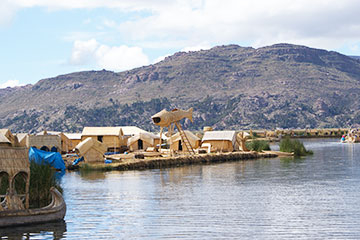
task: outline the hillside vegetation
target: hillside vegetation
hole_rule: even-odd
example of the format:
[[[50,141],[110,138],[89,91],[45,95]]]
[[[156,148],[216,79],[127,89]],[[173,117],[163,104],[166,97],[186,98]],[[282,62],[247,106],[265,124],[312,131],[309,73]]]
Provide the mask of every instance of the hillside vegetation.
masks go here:
[[[337,127],[346,127],[360,123],[359,97],[360,93],[360,60],[334,52],[287,44],[279,44],[257,49],[235,45],[219,46],[211,49],[192,52],[179,52],[158,63],[124,72],[96,71],[77,72],[41,80],[35,84],[14,88],[0,89],[0,128],[8,128],[16,132],[34,132],[47,129],[71,132],[79,131],[85,126],[94,126],[135,125],[150,130],[159,130],[151,122],[150,116],[164,108],[194,108],[194,123],[185,122],[186,127],[195,130],[207,126],[212,126],[216,129],[272,128]]]

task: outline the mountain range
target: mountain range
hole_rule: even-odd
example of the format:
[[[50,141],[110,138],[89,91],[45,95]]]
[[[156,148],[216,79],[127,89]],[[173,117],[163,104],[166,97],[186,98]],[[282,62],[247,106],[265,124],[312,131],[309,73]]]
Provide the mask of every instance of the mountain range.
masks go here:
[[[360,58],[350,57],[336,52],[289,44],[276,44],[271,46],[256,48],[233,45],[218,46],[207,50],[188,52],[178,52],[155,64],[121,72],[101,71],[89,71],[77,72],[40,80],[36,84],[12,88],[0,89],[0,128],[9,128],[15,132],[27,132],[31,133],[43,130],[52,130],[68,132],[80,132],[84,126],[114,126],[135,125],[151,131],[159,130],[151,121],[151,116],[164,108],[169,109],[194,107],[194,122],[184,121],[185,129],[200,130],[205,126],[211,126],[215,129],[251,129],[341,127],[357,126],[360,122]]]

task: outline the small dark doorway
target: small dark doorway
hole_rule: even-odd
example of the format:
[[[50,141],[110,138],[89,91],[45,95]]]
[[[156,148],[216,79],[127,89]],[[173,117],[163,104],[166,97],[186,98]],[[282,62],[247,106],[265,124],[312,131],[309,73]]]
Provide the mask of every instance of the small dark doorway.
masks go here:
[[[143,149],[143,140],[139,139],[138,142],[138,149]]]
[[[43,146],[39,149],[41,150],[49,152],[50,151],[48,147],[47,146]]]
[[[59,150],[54,146],[51,148],[51,152],[57,152]]]
[[[103,136],[97,136],[97,140],[100,142],[103,142]]]
[[[179,151],[182,151],[183,149],[182,142],[183,141],[179,140]]]

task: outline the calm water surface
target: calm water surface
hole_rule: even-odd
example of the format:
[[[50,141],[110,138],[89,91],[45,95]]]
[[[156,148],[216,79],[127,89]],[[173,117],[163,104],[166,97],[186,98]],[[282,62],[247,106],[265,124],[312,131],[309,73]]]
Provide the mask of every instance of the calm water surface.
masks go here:
[[[64,223],[7,229],[0,230],[1,234],[13,239],[190,239],[360,239],[360,144],[342,144],[336,139],[305,140],[306,148],[314,150],[314,156],[298,159],[269,159],[157,170],[101,173],[67,173],[62,180],[64,195],[68,209]]]

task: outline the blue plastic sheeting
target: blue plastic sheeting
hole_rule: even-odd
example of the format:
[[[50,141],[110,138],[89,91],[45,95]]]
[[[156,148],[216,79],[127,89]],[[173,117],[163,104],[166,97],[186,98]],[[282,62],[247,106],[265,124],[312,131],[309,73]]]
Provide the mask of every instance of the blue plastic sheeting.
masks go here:
[[[79,162],[84,161],[84,157],[83,156],[80,158],[78,158],[73,161],[72,165],[77,165]]]
[[[120,154],[120,152],[107,152],[103,155],[109,155]]]
[[[29,150],[29,160],[30,162],[33,161],[39,164],[44,164],[42,163],[48,164],[56,169],[63,171],[65,171],[66,167],[63,159],[62,158],[61,154],[57,152],[50,152],[39,150],[35,148],[31,147]]]
[[[109,164],[112,163],[112,160],[106,159],[104,161],[105,164]]]

